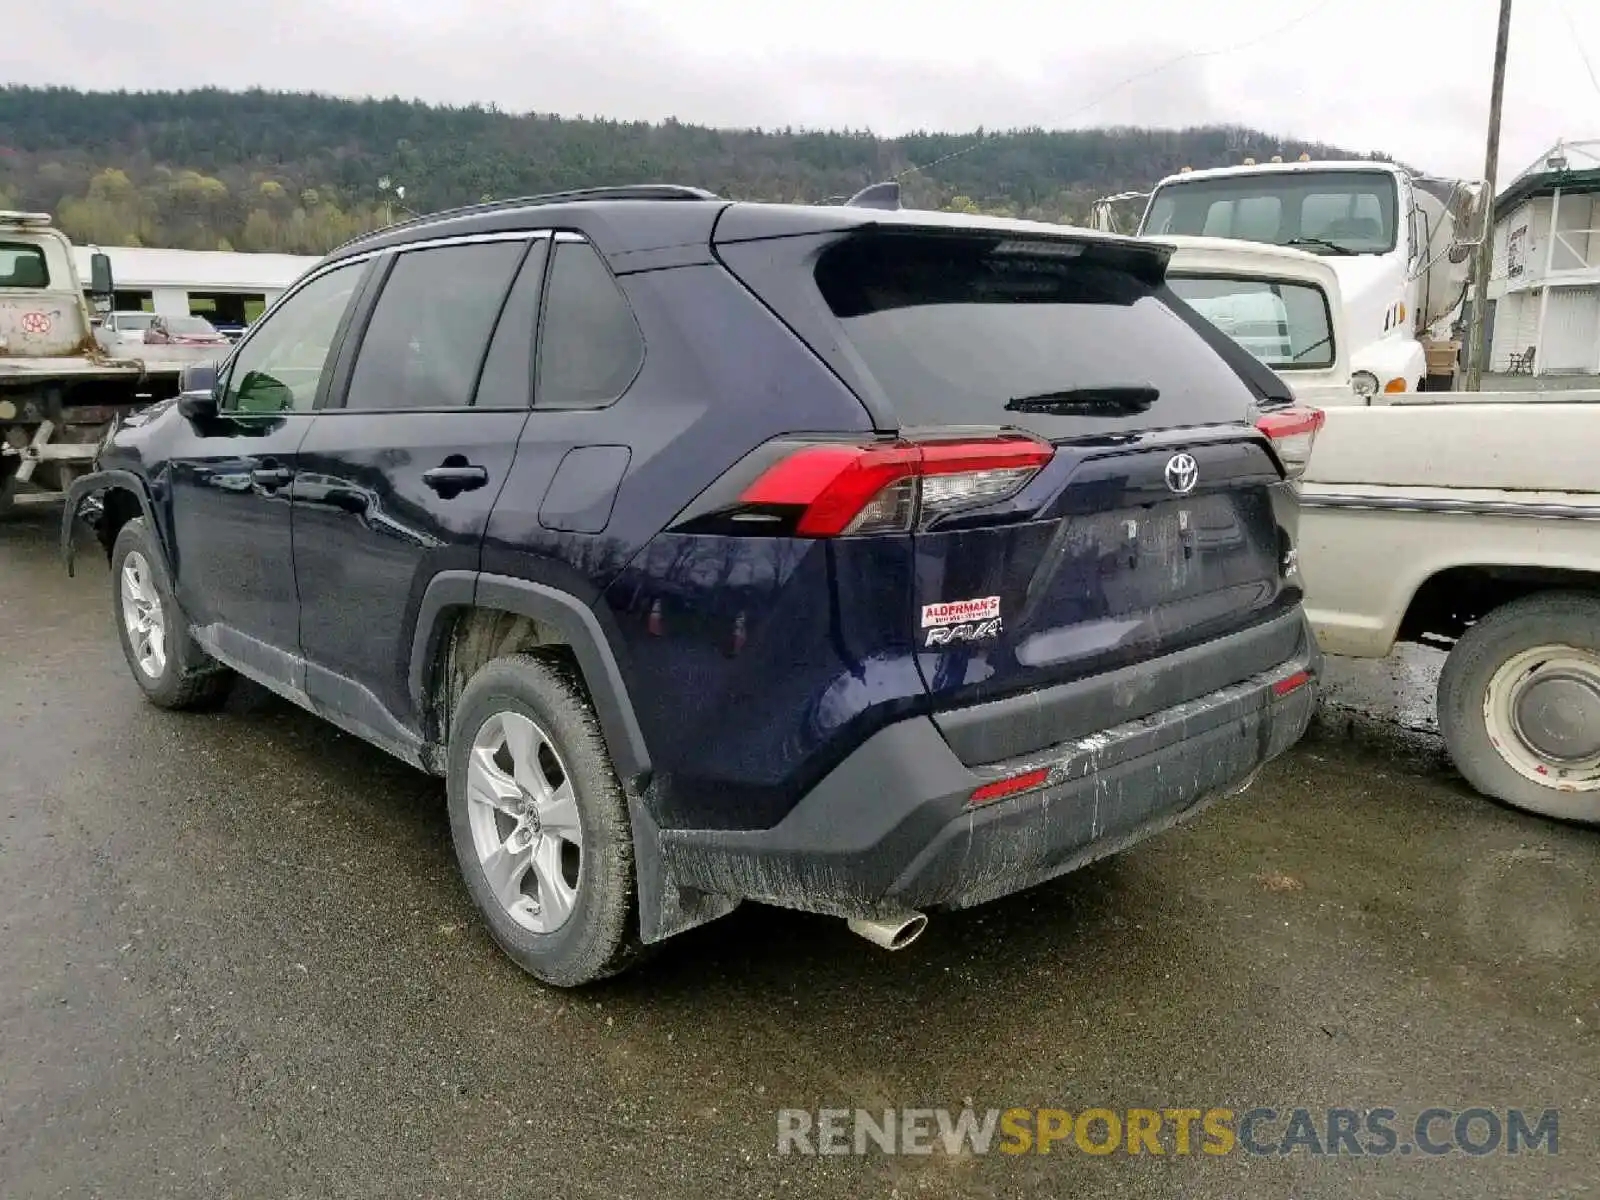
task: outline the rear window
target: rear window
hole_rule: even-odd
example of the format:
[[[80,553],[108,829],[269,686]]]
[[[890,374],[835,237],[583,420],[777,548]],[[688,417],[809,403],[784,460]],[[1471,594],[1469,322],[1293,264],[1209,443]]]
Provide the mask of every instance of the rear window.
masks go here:
[[[43,289],[49,286],[49,277],[45,257],[41,248],[33,244],[0,242],[0,287]]]
[[[1170,288],[1194,309],[1265,364],[1279,371],[1326,369],[1333,365],[1335,351],[1327,298],[1322,289],[1310,284],[1292,284],[1280,280],[1194,276],[1169,276]]]
[[[904,425],[1016,425],[1053,438],[1243,420],[1253,397],[1235,372],[1164,299],[1164,288],[1088,256],[1071,243],[941,235],[867,234],[847,239],[822,253],[815,270],[816,284],[855,354]]]

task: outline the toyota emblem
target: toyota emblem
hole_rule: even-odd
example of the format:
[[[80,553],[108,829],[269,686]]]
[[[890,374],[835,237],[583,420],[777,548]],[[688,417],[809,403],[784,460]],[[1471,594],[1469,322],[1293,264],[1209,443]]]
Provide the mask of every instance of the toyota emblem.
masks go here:
[[[1185,495],[1193,491],[1198,482],[1198,465],[1194,457],[1186,453],[1179,453],[1170,458],[1165,467],[1165,481],[1170,490],[1177,495]]]

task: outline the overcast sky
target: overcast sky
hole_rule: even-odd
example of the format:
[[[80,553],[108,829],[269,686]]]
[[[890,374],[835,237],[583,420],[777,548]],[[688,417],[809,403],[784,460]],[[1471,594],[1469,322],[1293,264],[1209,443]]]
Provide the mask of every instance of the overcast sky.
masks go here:
[[[222,0],[201,6],[192,0],[49,0],[46,18],[29,21],[26,36],[0,39],[0,81],[133,90],[218,85],[499,104],[502,109],[738,125],[869,128],[887,136],[909,130],[1231,122],[1393,155],[1430,171],[1480,177],[1498,0],[1001,0],[575,0]],[[1600,93],[1583,56],[1600,72],[1600,4],[1593,0],[1518,0],[1512,30],[1500,177],[1502,184],[1558,138],[1600,138]]]

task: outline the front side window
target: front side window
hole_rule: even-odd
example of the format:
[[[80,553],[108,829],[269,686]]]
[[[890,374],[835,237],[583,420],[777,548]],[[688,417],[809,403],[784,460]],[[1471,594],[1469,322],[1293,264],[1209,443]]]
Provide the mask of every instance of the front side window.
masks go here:
[[[1232,176],[1166,184],[1156,191],[1140,233],[1153,236],[1186,235],[1221,237],[1294,246],[1319,254],[1386,253],[1396,247],[1399,222],[1397,188],[1394,175],[1376,171],[1294,171]]]
[[[330,352],[345,312],[368,264],[362,261],[338,267],[308,282],[267,316],[237,354],[229,369],[221,404],[222,409],[246,414],[311,411],[330,358]]]
[[[1173,292],[1266,365],[1280,371],[1329,368],[1333,365],[1335,352],[1328,301],[1321,287],[1278,280],[1177,275],[1168,275],[1168,282]]]
[[[49,274],[43,249],[36,245],[25,243],[0,242],[0,288],[11,288],[41,290],[49,286]]]

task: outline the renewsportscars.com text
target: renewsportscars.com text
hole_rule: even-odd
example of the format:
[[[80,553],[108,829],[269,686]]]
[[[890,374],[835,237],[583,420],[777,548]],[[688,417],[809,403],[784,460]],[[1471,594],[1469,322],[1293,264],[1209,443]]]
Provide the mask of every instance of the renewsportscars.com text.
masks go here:
[[[976,1110],[968,1107],[957,1110],[945,1108],[778,1110],[777,1152],[782,1155],[949,1154],[1048,1154],[1184,1156],[1393,1156],[1557,1154],[1559,1150],[1559,1110],[1427,1107],[1406,1116],[1393,1107],[1269,1108],[1066,1109],[1045,1107]]]

